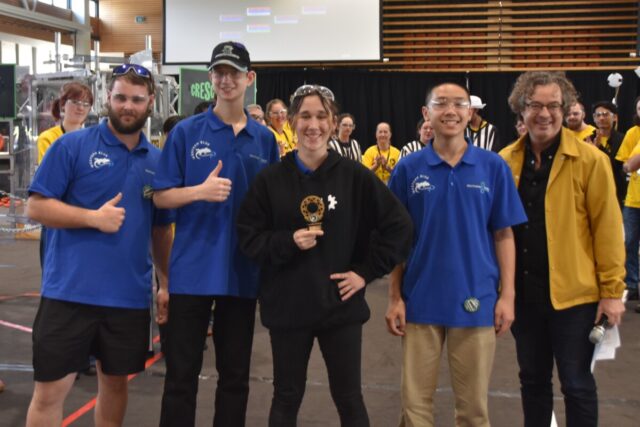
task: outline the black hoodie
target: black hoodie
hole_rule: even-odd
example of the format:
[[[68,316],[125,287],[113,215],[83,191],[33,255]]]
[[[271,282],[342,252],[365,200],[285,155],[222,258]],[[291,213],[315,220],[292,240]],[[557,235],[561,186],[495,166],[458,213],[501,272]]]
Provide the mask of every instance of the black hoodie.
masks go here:
[[[403,206],[376,176],[360,164],[331,152],[319,168],[307,176],[298,169],[293,152],[284,157],[281,162],[264,169],[253,182],[241,206],[237,220],[239,244],[242,251],[261,265],[259,297],[262,323],[269,329],[319,328],[368,321],[369,309],[364,298],[364,289],[344,302],[340,300],[337,283],[329,278],[330,274],[346,272],[352,270],[364,278],[367,283],[391,271],[395,265],[405,261],[411,247],[412,231],[411,219]],[[324,215],[322,219],[323,236],[319,237],[317,245],[309,250],[299,250],[293,239],[293,232],[308,225],[300,209],[301,202],[310,195],[320,196],[324,204]]]

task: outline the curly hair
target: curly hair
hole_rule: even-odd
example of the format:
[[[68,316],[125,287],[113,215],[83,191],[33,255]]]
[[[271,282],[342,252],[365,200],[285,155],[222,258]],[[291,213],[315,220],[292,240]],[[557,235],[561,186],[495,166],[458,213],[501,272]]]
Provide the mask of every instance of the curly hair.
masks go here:
[[[511,109],[516,115],[520,114],[525,110],[527,101],[530,99],[537,86],[541,86],[557,84],[561,90],[563,111],[565,115],[568,113],[570,106],[577,102],[578,96],[576,89],[563,72],[532,71],[521,74],[516,81],[513,89],[508,99]]]

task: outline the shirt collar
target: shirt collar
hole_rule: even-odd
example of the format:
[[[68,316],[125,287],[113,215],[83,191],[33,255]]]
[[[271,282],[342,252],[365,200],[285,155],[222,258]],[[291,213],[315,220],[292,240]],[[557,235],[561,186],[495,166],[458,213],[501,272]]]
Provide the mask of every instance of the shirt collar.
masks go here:
[[[108,119],[103,119],[99,124],[99,130],[106,144],[112,146],[121,146],[128,150],[125,144],[118,139],[113,133],[108,125]],[[135,148],[131,151],[148,151],[150,144],[145,136],[144,132],[140,132],[139,137],[139,141]]]
[[[460,161],[470,165],[474,165],[477,161],[478,152],[479,148],[475,147],[472,143],[470,138],[465,137],[465,140],[468,146]],[[434,151],[432,143],[428,143],[423,149],[426,153],[427,159],[427,163],[431,166],[435,166],[441,163],[444,163],[444,160]],[[433,142],[432,138],[429,142]]]
[[[223,122],[213,111],[213,106],[210,106],[206,113],[207,122],[212,130],[215,131],[231,126]],[[262,126],[262,125],[253,120],[250,120],[250,116],[247,110],[244,109],[245,116],[247,117],[247,121],[244,130],[251,136],[256,136],[258,133],[258,126]]]

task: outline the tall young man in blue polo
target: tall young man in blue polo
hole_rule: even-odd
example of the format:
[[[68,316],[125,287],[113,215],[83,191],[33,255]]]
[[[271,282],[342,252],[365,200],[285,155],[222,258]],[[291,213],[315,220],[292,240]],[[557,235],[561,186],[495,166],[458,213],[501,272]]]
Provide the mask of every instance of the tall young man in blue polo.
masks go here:
[[[108,118],[97,126],[63,135],[47,153],[31,184],[27,212],[29,217],[47,226],[50,238],[45,254],[41,301],[33,331],[34,394],[27,415],[27,426],[61,426],[63,405],[79,370],[85,367],[91,353],[97,358],[98,392],[95,414],[95,426],[116,426],[122,424],[127,402],[127,375],[144,370],[149,338],[152,263],[149,254],[150,241],[161,287],[166,288],[166,274],[171,241],[171,214],[156,210],[152,202],[151,186],[160,152],[147,141],[141,130],[152,110],[155,87],[152,74],[143,67],[127,64],[114,69],[107,100]]]
[[[206,112],[182,121],[172,131],[164,148],[154,186],[154,201],[158,207],[177,208],[176,236],[171,255],[169,285],[169,316],[166,346],[166,374],[160,426],[193,426],[195,422],[196,398],[204,344],[212,306],[215,300],[213,315],[215,328],[213,337],[218,375],[213,426],[244,427],[249,388],[249,377],[259,270],[238,249],[235,222],[237,211],[250,183],[260,170],[279,159],[278,149],[274,136],[269,130],[252,119],[243,108],[244,93],[255,80],[255,72],[251,70],[249,53],[243,45],[233,42],[223,42],[214,47],[209,68],[209,75],[216,93],[217,104]]]
[[[415,227],[414,248],[406,264],[398,266],[392,273],[386,322],[391,334],[403,337],[402,410],[401,427],[434,426],[433,397],[435,393],[440,357],[446,341],[456,405],[456,425],[489,426],[487,398],[496,337],[508,331],[514,318],[514,289],[515,247],[511,226],[527,220],[507,165],[497,154],[477,148],[463,136],[471,115],[468,90],[456,84],[446,83],[434,87],[427,96],[423,114],[433,127],[434,140],[422,150],[404,159],[396,166],[389,185],[410,212]]]

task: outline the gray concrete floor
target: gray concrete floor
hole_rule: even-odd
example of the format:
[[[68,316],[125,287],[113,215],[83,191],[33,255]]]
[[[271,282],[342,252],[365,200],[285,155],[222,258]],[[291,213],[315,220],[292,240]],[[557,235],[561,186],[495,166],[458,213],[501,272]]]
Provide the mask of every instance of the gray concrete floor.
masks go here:
[[[0,235],[0,376],[8,386],[0,396],[0,427],[23,425],[33,386],[31,367],[31,338],[29,333],[3,325],[1,321],[31,327],[38,303],[38,297],[20,295],[39,291],[38,241],[16,241]],[[373,316],[365,327],[363,350],[363,388],[372,426],[385,427],[397,425],[400,402],[399,395],[399,381],[401,362],[400,340],[387,334],[384,324],[384,312],[386,308],[386,281],[380,280],[370,285],[367,293]],[[623,346],[618,352],[616,361],[599,362],[595,370],[599,388],[601,426],[630,427],[640,425],[640,314],[633,313],[632,304],[628,304],[621,331]],[[507,427],[522,425],[517,368],[513,338],[509,336],[499,339],[489,395],[492,426]],[[267,332],[257,320],[251,374],[251,389],[246,426],[266,426],[272,391],[271,355]],[[158,425],[164,370],[164,363],[161,359],[129,383],[129,405],[125,421],[126,426],[146,427]],[[299,416],[299,427],[326,426],[339,426],[338,418],[329,394],[326,371],[316,345],[309,365],[307,390]],[[201,374],[197,426],[211,426],[216,375],[210,340]],[[453,426],[453,400],[446,358],[443,357],[436,400],[436,425]],[[80,376],[66,402],[65,417],[75,412],[96,395],[95,377]],[[564,407],[560,393],[556,391],[555,409],[560,426],[564,425]],[[92,426],[93,411],[89,411],[70,426]]]

